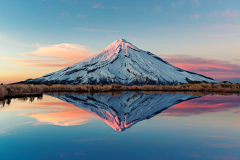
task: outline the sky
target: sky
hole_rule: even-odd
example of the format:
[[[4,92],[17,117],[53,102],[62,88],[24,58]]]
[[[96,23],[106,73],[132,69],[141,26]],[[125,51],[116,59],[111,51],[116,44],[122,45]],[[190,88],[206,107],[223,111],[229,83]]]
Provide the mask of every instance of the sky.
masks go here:
[[[240,81],[240,0],[234,0],[229,1],[223,0],[127,0],[27,0],[0,0],[0,83],[11,83],[28,79],[29,78],[36,78],[69,66],[78,62],[101,51],[117,39],[123,38],[130,42],[139,48],[153,53],[159,56],[163,59],[178,67],[209,76],[219,81],[227,80],[235,83]]]

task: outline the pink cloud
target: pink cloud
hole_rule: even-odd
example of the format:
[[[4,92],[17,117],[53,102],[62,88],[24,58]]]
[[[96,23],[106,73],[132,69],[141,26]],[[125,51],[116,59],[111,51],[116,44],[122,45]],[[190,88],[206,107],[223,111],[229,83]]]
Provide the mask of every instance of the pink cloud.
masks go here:
[[[172,8],[173,7],[176,7],[176,4],[175,3],[171,3]]]
[[[218,24],[216,25],[212,25],[208,26],[208,28],[215,29],[236,29],[240,28],[240,25],[226,24]]]
[[[93,8],[94,9],[98,8],[105,9],[109,9],[118,10],[118,7],[114,6],[108,7],[103,6],[102,3],[100,3],[93,5],[92,9]]]
[[[222,16],[231,17],[238,17],[240,14],[237,10],[228,10],[230,9],[227,10],[222,12],[221,14]]]
[[[81,45],[76,44],[62,43],[63,44],[46,45],[40,46],[34,51],[30,53],[26,54],[27,53],[21,54],[24,58],[20,59],[6,57],[2,58],[21,66],[48,67],[67,67],[83,60],[93,55],[88,47]],[[219,61],[210,59],[206,59],[188,56],[180,55],[158,55],[168,62],[180,68],[202,74],[213,78],[217,80],[238,79],[240,80],[240,64],[232,64],[226,61]]]
[[[173,65],[183,69],[202,74],[213,78],[221,81],[229,79],[239,79],[240,81],[240,65],[236,64],[232,64],[226,61],[221,61],[209,59],[206,59],[194,57],[182,55],[158,55],[161,57],[165,60]]]
[[[170,113],[163,113],[157,116],[158,117],[163,117],[174,116],[178,114],[180,112],[174,112]]]
[[[79,18],[83,18],[87,17],[87,15],[79,14],[78,14],[75,16]]]
[[[21,112],[20,115],[29,116],[36,119],[39,123],[56,125],[63,126],[67,126],[80,125],[88,123],[90,118],[94,116],[89,113],[81,109],[80,108],[66,102],[35,102],[31,103],[24,103],[20,104],[23,106],[16,106],[9,108],[5,109],[5,111],[12,110],[10,111],[15,111],[17,110]]]
[[[195,15],[191,15],[190,17],[196,19],[202,18],[201,17],[201,15],[199,14],[193,14]]]
[[[219,16],[229,18],[237,18],[240,14],[240,12],[236,11],[238,10],[232,10],[228,9],[225,11],[217,11],[210,14],[211,16],[215,16],[215,17]]]
[[[207,96],[192,100],[180,103],[181,104],[177,104],[162,112],[158,117],[173,116],[173,117],[180,116],[187,116],[200,114],[209,113],[219,112],[226,111],[234,109],[240,108],[239,104],[240,98],[236,95],[228,96],[211,95]],[[221,137],[224,138],[228,138],[226,137]]]
[[[232,34],[220,34],[210,35],[206,35],[206,37],[223,37],[236,36],[240,35],[240,33],[234,33]]]
[[[93,8],[103,8],[101,4],[100,3],[98,4],[93,5],[92,9]]]
[[[53,64],[52,60],[24,60],[18,59],[6,58],[6,57],[2,59],[12,62],[13,62],[20,66],[26,66],[41,67],[65,67],[75,64],[76,62],[63,63],[59,63],[55,61]]]
[[[76,44],[62,43],[63,44],[58,44],[41,46],[35,51],[34,51],[29,54],[21,54],[26,59],[17,59],[5,57],[3,59],[10,61],[22,66],[46,67],[66,67],[74,64],[87,58],[92,55],[93,55],[86,46]]]

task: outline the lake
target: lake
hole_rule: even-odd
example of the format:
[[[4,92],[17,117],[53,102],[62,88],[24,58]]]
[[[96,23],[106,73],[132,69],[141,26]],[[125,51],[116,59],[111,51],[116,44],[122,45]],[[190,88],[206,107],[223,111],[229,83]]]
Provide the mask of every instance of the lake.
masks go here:
[[[43,97],[35,97],[14,99],[10,99],[0,102],[0,160],[9,160],[78,159],[84,160],[99,159],[109,160],[124,159],[156,160],[181,159],[207,159],[211,160],[216,159],[240,159],[240,97],[236,95],[211,95],[174,93],[142,92],[115,92],[113,93],[96,93],[92,94],[86,93],[82,94],[78,93],[52,93],[44,94]]]

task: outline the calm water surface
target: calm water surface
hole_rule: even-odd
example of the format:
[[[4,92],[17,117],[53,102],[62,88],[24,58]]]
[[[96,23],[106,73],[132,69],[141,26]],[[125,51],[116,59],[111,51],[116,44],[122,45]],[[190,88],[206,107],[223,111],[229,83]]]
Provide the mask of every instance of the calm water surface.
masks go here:
[[[176,94],[164,93],[159,93],[126,92],[122,93],[114,93],[76,94],[72,93],[54,94],[45,95],[41,98],[33,98],[9,100],[1,103],[0,108],[0,160],[7,160],[70,159],[105,159],[103,160],[122,159],[164,160],[171,159],[240,159],[240,97],[236,95],[227,96],[219,95],[211,95],[203,96],[175,93]]]

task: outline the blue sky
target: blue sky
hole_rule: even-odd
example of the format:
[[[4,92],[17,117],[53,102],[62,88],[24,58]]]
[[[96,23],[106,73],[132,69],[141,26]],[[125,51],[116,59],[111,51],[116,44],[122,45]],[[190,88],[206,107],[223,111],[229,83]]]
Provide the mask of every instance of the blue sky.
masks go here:
[[[29,78],[35,78],[62,68],[79,61],[100,51],[117,39],[123,38],[140,48],[151,52],[167,59],[175,65],[180,63],[175,62],[173,57],[177,58],[181,60],[186,59],[202,60],[217,64],[224,67],[225,71],[221,70],[214,78],[223,80],[223,73],[227,79],[235,81],[240,81],[238,74],[240,73],[236,68],[240,62],[240,48],[239,44],[240,36],[240,0],[234,0],[229,1],[223,0],[152,0],[148,1],[140,0],[102,0],[98,1],[94,0],[24,0],[24,2],[19,0],[0,0],[0,69],[0,81],[8,83]],[[79,59],[68,59],[65,64],[63,58],[57,63],[56,59],[51,59],[53,48],[57,48],[60,55],[63,54],[67,55],[69,50],[75,52],[73,54],[78,54]],[[186,69],[200,72],[209,76],[216,72],[216,68],[208,68],[209,72],[202,72],[207,68],[201,68],[201,65],[195,66],[199,68],[185,67],[182,63],[180,66]],[[47,62],[51,61],[58,64],[50,66]],[[28,56],[34,52],[38,52],[38,56]],[[61,53],[61,48],[65,48]],[[230,70],[231,74],[227,74]],[[85,48],[87,52],[83,51]],[[166,56],[173,56],[172,58]]]

